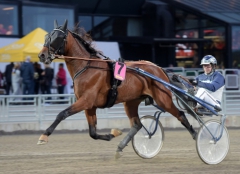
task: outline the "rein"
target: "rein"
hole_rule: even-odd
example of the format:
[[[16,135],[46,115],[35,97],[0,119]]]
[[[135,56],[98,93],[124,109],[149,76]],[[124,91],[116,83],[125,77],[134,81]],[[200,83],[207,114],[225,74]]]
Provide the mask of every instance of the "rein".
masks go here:
[[[81,60],[94,61],[109,62],[116,62],[114,60],[106,59],[101,59],[87,58],[75,57],[60,55],[54,55],[56,59],[66,59],[64,58],[71,59],[76,59]]]
[[[187,78],[184,77],[178,74],[173,73],[172,71],[166,70],[168,73],[171,73],[176,76],[180,78],[186,82],[187,83],[191,85],[192,87],[192,85]],[[179,102],[180,99],[177,97],[176,96],[176,101],[178,105],[180,108],[180,109],[184,110],[188,110],[186,109],[181,107],[180,103]],[[181,83],[186,87],[186,85],[182,82],[178,81]]]
[[[107,59],[101,59],[87,58],[75,57],[60,55],[55,55],[53,56],[57,59],[66,59],[64,58],[71,59],[84,60],[89,61],[93,61],[108,62],[116,62],[115,60]],[[133,62],[136,64],[149,65],[153,65],[158,66],[156,65],[151,63],[143,62]]]
[[[187,78],[184,77],[178,74],[171,72],[173,71],[167,70],[166,69],[167,72],[177,76],[188,83],[188,84],[192,85]]]

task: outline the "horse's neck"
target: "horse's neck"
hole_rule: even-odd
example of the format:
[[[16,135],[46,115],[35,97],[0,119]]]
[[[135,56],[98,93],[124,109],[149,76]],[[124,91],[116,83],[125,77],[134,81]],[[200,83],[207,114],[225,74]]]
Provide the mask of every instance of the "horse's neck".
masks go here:
[[[69,34],[67,40],[66,51],[66,55],[64,55],[69,57],[84,58],[90,58],[90,52],[89,54],[85,48],[84,48],[82,44],[77,41],[71,34]],[[72,78],[76,73],[82,69],[87,65],[87,61],[85,60],[76,59],[72,58],[65,58],[65,61],[69,72]]]

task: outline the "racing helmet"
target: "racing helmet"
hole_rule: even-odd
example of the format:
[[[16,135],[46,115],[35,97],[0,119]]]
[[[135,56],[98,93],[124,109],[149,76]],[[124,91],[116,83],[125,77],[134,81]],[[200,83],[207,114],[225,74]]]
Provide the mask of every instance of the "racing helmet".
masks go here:
[[[201,64],[199,65],[205,65],[210,64],[217,65],[217,61],[215,57],[211,55],[207,55],[203,57],[201,61]]]

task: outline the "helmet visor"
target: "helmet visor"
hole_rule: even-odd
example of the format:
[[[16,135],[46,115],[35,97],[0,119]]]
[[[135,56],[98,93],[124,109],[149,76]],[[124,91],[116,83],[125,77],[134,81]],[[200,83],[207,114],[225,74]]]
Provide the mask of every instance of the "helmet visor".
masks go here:
[[[212,63],[208,60],[202,59],[204,60],[202,60],[200,65],[207,65]]]

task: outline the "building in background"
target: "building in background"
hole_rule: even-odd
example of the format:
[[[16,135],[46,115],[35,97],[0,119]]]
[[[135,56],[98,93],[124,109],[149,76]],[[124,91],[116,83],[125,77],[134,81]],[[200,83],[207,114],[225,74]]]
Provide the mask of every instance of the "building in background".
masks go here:
[[[36,28],[40,27],[49,32],[53,29],[53,22],[56,18],[59,24],[63,23],[65,19],[68,19],[68,26],[74,27],[76,23],[80,22],[80,26],[84,27],[92,36],[94,40],[98,41],[113,42],[118,42],[121,56],[125,59],[130,60],[149,60],[163,67],[171,66],[198,67],[202,57],[207,54],[213,54],[217,59],[219,64],[219,68],[240,68],[240,1],[232,0],[227,1],[221,0],[216,1],[182,0],[93,0],[89,1],[83,0],[30,0],[26,1],[22,0],[14,0],[4,1],[0,0],[0,38],[20,38]]]

